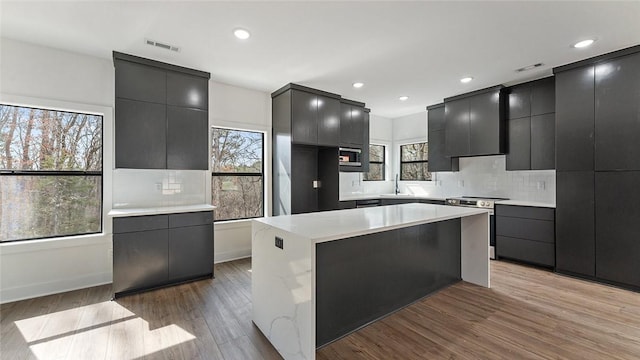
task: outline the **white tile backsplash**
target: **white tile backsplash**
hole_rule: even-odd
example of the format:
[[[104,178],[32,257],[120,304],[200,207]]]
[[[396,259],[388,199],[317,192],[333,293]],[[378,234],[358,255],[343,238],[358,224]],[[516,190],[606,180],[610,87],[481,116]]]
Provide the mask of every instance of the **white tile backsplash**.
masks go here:
[[[113,173],[113,208],[139,208],[173,206],[205,204],[210,203],[210,199],[206,199],[206,175],[210,176],[208,171],[196,170],[154,170],[132,169],[115,169]]]
[[[548,203],[555,203],[556,194],[555,183],[555,170],[515,171],[506,171],[506,160],[504,155],[479,157],[460,158],[460,172],[443,172],[435,173],[434,181],[424,182],[415,182],[401,181],[399,187],[401,192],[406,193],[418,194],[424,196],[446,197],[453,196],[474,196],[503,197],[518,200]],[[394,189],[393,181],[381,182],[386,185],[379,190],[373,183],[378,182],[363,182],[352,184],[358,177],[358,173],[340,173],[340,192],[341,196],[376,193],[391,193]]]

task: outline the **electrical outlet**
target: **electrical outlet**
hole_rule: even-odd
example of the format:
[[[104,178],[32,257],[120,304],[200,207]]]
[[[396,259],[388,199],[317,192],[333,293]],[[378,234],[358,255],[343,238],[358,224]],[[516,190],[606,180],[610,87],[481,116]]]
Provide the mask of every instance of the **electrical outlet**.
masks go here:
[[[537,184],[537,189],[540,190],[545,190],[545,181],[538,181]]]
[[[464,180],[458,180],[458,187],[464,187]]]
[[[275,246],[278,248],[283,249],[283,238],[276,236],[275,239]]]

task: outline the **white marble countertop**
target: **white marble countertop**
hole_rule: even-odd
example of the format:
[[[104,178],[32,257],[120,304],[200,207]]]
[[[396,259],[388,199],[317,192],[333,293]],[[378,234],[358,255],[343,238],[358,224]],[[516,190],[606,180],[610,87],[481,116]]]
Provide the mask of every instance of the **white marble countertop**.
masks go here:
[[[121,208],[113,209],[106,215],[113,217],[119,217],[138,216],[162,214],[177,213],[189,212],[210,211],[215,209],[216,207],[209,204],[199,204],[197,205],[169,206],[165,207],[139,208]]]
[[[383,198],[392,199],[418,199],[437,200],[441,200],[443,201],[447,198],[438,196],[419,195],[409,194],[358,194],[356,195],[348,195],[340,196],[340,201],[366,200],[369,199],[385,199]]]
[[[533,201],[517,200],[502,200],[504,201],[500,201],[496,202],[496,204],[501,205],[507,205],[526,206],[537,207],[556,208],[556,204],[554,203],[537,202]]]
[[[483,209],[412,203],[398,205],[318,212],[305,214],[287,215],[255,219],[253,220],[309,239],[315,243],[328,241],[428,223],[487,213],[489,212]]]

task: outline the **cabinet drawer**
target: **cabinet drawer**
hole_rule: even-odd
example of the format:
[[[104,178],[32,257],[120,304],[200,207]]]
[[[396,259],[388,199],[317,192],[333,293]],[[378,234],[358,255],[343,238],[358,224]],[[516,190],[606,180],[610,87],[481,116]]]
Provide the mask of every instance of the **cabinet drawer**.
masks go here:
[[[187,213],[173,214],[169,215],[169,228],[201,225],[205,225],[213,223],[213,211],[206,211],[204,212],[197,212]]]
[[[520,239],[502,236],[496,236],[496,254],[501,257],[528,262],[551,267],[555,266],[555,259],[554,244],[542,242]]]
[[[496,235],[500,235],[512,237],[546,242],[551,243],[555,243],[555,227],[553,221],[530,219],[496,216]]]
[[[495,211],[497,216],[504,216],[543,220],[554,221],[555,215],[555,209],[551,208],[535,207],[528,206],[508,205],[504,205],[496,204]]]
[[[161,229],[168,229],[168,215],[151,215],[149,216],[122,217],[113,219],[113,234],[132,232]]]
[[[420,203],[430,204],[441,205],[446,205],[446,204],[445,200],[429,199],[422,199],[421,198]]]

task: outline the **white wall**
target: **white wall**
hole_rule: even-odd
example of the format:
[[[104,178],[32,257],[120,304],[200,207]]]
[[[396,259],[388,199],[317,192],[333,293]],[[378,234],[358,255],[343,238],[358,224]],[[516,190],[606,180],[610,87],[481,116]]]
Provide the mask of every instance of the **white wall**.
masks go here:
[[[112,116],[114,100],[114,68],[111,60],[77,54],[46,47],[0,38],[0,94],[2,100],[26,105],[105,113],[104,166],[104,215],[111,209],[112,195],[112,164],[113,153]],[[0,303],[107,283],[112,280],[111,245],[111,225],[105,216],[103,234],[56,239],[25,241],[0,245]],[[218,83],[212,80],[209,85],[210,97],[210,124],[220,126],[262,131],[266,132],[265,139],[270,149],[270,98],[269,94]],[[215,224],[215,242],[216,262],[250,255],[250,221],[239,221],[231,224]],[[206,176],[206,185],[201,198],[210,199],[210,176]],[[270,172],[270,150],[265,153],[265,165]],[[266,203],[264,209],[270,209],[270,204]],[[271,186],[267,181],[266,189],[270,190]]]

